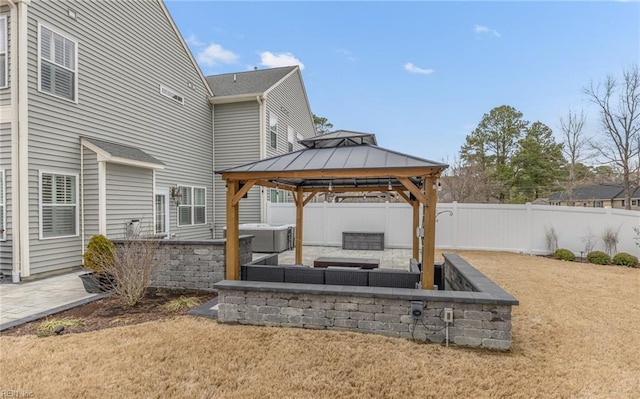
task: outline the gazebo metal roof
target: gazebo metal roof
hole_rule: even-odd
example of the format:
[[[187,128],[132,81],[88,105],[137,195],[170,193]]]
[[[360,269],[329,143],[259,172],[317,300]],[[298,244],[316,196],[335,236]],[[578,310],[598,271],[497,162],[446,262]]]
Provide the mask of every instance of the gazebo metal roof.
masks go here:
[[[366,144],[377,145],[375,134],[369,133],[359,132],[344,130],[340,130],[299,141],[303,146],[309,148],[333,147]]]

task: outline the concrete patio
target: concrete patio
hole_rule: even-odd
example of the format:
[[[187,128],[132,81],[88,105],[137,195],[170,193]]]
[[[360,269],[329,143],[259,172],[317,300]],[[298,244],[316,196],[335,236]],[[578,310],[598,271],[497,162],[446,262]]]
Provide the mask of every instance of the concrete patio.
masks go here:
[[[70,273],[33,281],[22,282],[17,284],[7,283],[0,284],[0,331],[54,314],[79,305],[98,299],[102,295],[94,294],[87,294],[78,275],[85,273],[83,270]]]

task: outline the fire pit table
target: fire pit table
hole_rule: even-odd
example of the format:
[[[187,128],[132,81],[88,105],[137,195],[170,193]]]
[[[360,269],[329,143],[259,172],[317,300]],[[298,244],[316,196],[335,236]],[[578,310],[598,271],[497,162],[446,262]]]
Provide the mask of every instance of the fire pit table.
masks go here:
[[[379,267],[379,259],[355,258],[333,257],[320,257],[314,260],[314,267],[319,268],[326,268],[330,266],[335,266],[356,268],[369,269],[374,269]]]

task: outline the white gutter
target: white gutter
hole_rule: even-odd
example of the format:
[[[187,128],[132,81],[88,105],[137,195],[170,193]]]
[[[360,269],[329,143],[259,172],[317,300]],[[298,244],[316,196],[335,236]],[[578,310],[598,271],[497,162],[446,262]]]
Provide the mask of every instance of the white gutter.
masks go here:
[[[210,97],[208,101],[212,104],[220,104],[240,102],[253,101],[257,97],[261,97],[265,93],[251,93],[249,94],[242,94],[225,96],[215,97]],[[257,101],[260,102],[260,100]]]
[[[84,159],[84,147],[81,143],[80,148],[80,162],[81,166],[80,173],[80,201],[81,211],[80,215],[81,229],[81,244],[82,246],[81,251],[84,255],[85,250],[85,213],[84,190],[84,166],[85,168]],[[82,264],[84,267],[84,256],[82,258]]]

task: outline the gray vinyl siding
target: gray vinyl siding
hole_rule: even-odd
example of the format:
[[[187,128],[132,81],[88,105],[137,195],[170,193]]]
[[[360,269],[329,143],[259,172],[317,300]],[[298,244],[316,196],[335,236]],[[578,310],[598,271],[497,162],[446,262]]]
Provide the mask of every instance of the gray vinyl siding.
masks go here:
[[[106,201],[107,237],[112,239],[125,237],[127,225],[134,219],[140,221],[141,233],[146,234],[153,233],[153,181],[152,170],[111,163],[107,163],[106,172],[106,184],[107,190]]]
[[[0,170],[4,171],[5,177],[5,197],[6,229],[5,233],[6,241],[0,241],[0,271],[6,275],[10,274],[12,267],[12,234],[10,210],[11,208],[11,147],[11,123],[0,123]]]
[[[4,88],[0,88],[0,106],[10,104],[11,84],[10,66],[11,48],[11,39],[10,20],[11,22],[10,10],[8,6],[4,5],[5,6],[0,6],[0,16],[6,16],[7,32],[7,55],[6,60],[7,74],[7,78],[8,86]]]
[[[97,156],[94,152],[88,149],[84,148],[84,160],[83,176],[81,176],[81,188],[83,196],[82,198],[81,209],[84,216],[84,228],[85,246],[91,238],[91,237],[99,233],[99,228],[98,189],[99,189]]]
[[[38,240],[38,170],[52,170],[64,173],[80,174],[80,136],[93,137],[139,148],[163,162],[166,169],[157,171],[157,190],[178,184],[207,187],[208,218],[212,217],[212,128],[207,89],[166,17],[161,4],[155,1],[99,2],[38,1],[30,3],[28,20],[29,84],[29,168],[31,261],[30,274],[36,274],[50,269],[80,265],[82,249],[81,238]],[[78,41],[78,104],[38,91],[37,64],[37,22]],[[184,239],[210,237],[208,226],[176,227],[175,210],[171,218],[171,231]],[[160,95],[160,84],[179,92],[184,98],[184,105]],[[69,7],[77,13],[77,21],[67,17]]]
[[[304,91],[302,81],[299,72],[295,72],[277,85],[273,90],[268,93],[266,100],[266,107],[265,136],[267,140],[267,158],[270,157],[283,154],[288,152],[288,145],[287,126],[291,126],[296,132],[306,138],[315,136],[315,128],[312,122],[311,113]],[[277,150],[270,146],[269,118],[269,112],[275,113],[278,118],[278,131]],[[294,144],[294,151],[303,148],[297,141]]]
[[[215,105],[214,110],[215,136],[215,169],[220,170],[240,165],[260,159],[260,108],[257,101]],[[222,230],[226,225],[226,197],[225,184],[220,175],[215,175],[215,225],[216,237],[222,237]],[[260,188],[252,188],[248,194],[248,198],[240,200],[240,223],[260,222]]]

